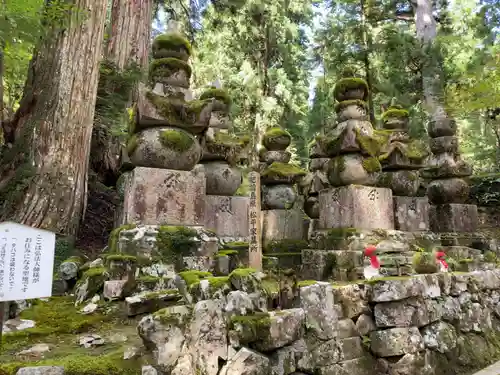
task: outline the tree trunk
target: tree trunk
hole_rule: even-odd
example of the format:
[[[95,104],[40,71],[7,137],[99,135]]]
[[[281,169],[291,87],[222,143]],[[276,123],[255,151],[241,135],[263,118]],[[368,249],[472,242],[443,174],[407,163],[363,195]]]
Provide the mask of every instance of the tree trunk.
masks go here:
[[[133,64],[144,70],[148,67],[150,43],[152,27],[153,0],[113,0],[111,14],[111,19],[108,42],[105,53],[105,59],[113,63],[120,72]],[[98,175],[98,179],[108,186],[114,186],[117,178],[120,165],[121,145],[120,138],[111,132],[111,125],[103,119],[96,119],[92,138],[91,161],[91,168]],[[135,92],[132,92],[131,101],[135,103]],[[127,108],[123,108],[124,113]]]
[[[424,105],[431,116],[432,120],[437,120],[448,117],[444,108],[441,102],[441,98],[443,94],[442,72],[436,55],[437,51],[435,41],[437,34],[437,24],[433,14],[432,4],[431,0],[413,0],[412,3],[415,9],[416,36],[421,42],[423,54],[422,77],[422,81],[424,100]]]
[[[106,12],[106,0],[74,0],[68,3],[72,6],[62,27],[48,25],[50,32],[41,40],[34,53],[20,107],[14,117],[15,140],[12,148],[3,154],[0,163],[0,220],[10,220],[36,227],[48,229],[60,234],[73,236],[76,232],[85,207],[88,164],[99,71],[99,61],[101,56]]]

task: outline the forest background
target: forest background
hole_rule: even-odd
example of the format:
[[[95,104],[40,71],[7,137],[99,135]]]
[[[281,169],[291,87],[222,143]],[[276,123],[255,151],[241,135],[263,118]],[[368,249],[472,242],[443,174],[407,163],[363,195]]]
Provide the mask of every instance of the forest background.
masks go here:
[[[410,135],[427,140],[426,123],[433,113],[431,102],[436,101],[457,121],[462,151],[485,187],[482,195],[483,203],[500,203],[500,14],[500,1],[495,0],[173,0],[1,0],[0,11],[0,119],[2,124],[0,166],[0,219],[13,218],[28,224],[53,230],[63,236],[76,237],[79,247],[100,248],[112,225],[112,214],[116,200],[115,184],[120,175],[121,153],[127,138],[127,122],[134,99],[134,87],[147,71],[150,40],[165,30],[168,20],[175,19],[180,23],[193,46],[192,87],[196,96],[218,79],[232,98],[231,115],[235,134],[248,134],[273,126],[285,127],[294,137],[292,162],[307,167],[309,143],[335,120],[333,86],[347,67],[367,81],[370,88],[369,106],[371,121],[379,127],[381,113],[394,101],[410,111]],[[78,119],[66,117],[33,99],[47,94],[66,95],[69,104],[78,97],[82,107]],[[55,176],[54,167],[60,175],[83,181],[77,185],[61,187],[60,203],[39,198]],[[70,69],[71,58],[79,59],[78,53],[85,53],[89,62],[87,79],[82,76],[80,95],[64,89],[79,73]],[[38,155],[50,145],[70,150],[63,160],[47,162],[48,158]],[[19,151],[20,132],[38,129],[24,146],[34,152]],[[44,86],[43,77],[49,70],[54,66],[51,89]],[[82,10],[86,13],[86,30],[73,20]],[[44,130],[34,120],[44,119],[54,125]],[[80,135],[90,141],[88,149],[74,140]],[[51,164],[50,178],[45,176],[42,165]],[[82,133],[71,133],[79,122]],[[78,176],[70,176],[74,168],[81,170]],[[101,68],[93,73],[91,62]],[[69,134],[55,140],[58,132]],[[83,164],[75,161],[78,157],[87,159]],[[21,167],[30,164],[30,173]]]

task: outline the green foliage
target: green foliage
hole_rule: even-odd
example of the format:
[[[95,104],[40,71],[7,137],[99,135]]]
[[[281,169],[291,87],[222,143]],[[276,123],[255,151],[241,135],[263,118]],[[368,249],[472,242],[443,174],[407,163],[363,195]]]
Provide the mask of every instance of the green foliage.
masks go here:
[[[483,175],[473,176],[470,179],[470,187],[471,185],[470,198],[472,199],[473,203],[482,206],[498,206],[500,203],[500,174],[497,173]]]
[[[136,86],[142,75],[140,68],[135,64],[130,65],[121,70],[117,68],[116,64],[108,60],[104,60],[100,65],[98,86],[95,110],[95,131],[108,131],[117,136],[121,136],[125,135],[129,116],[127,112],[127,108],[131,99],[132,91]]]

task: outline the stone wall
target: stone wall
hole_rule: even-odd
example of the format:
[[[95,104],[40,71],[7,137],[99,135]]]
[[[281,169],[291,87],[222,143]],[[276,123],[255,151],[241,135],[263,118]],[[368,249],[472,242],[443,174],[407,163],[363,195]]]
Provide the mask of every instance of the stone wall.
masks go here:
[[[191,289],[193,305],[168,307],[142,319],[138,328],[144,343],[153,352],[155,373],[161,374],[206,375],[400,375],[425,375],[470,374],[500,357],[500,270],[458,274],[435,274],[383,279],[359,284],[336,285],[325,282],[303,282],[290,309],[267,311],[265,279],[259,280],[259,274],[236,272],[227,279],[202,280],[196,287]]]

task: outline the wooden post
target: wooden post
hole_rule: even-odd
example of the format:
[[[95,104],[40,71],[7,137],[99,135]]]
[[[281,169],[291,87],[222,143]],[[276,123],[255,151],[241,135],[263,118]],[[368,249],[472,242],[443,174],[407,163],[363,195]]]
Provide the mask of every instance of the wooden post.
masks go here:
[[[249,184],[249,192],[250,196],[249,211],[248,213],[249,217],[249,267],[262,271],[262,248],[261,213],[261,201],[260,178],[260,174],[257,172],[251,171],[248,176]]]

